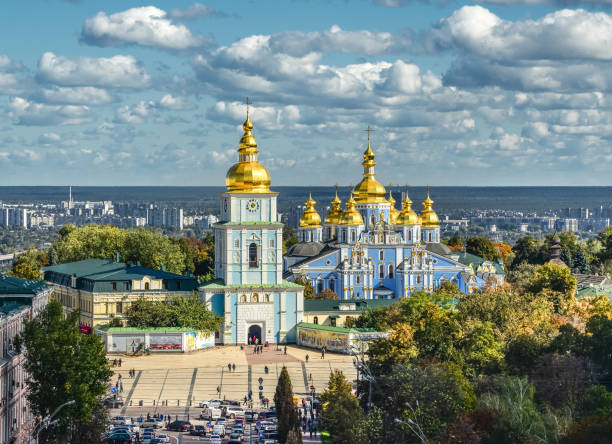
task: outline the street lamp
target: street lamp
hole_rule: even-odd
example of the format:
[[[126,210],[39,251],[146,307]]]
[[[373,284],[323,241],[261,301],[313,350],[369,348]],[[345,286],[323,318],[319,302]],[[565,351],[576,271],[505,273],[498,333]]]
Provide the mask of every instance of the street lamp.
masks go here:
[[[416,421],[409,418],[407,420],[403,420],[399,418],[395,418],[394,421],[398,424],[406,424],[410,429],[417,437],[423,444],[430,444],[426,437],[418,421],[417,413],[410,403],[406,402],[405,404],[411,411]],[[420,407],[417,399],[416,404],[418,410]]]
[[[364,352],[363,341],[361,341],[361,350],[358,350],[353,346],[350,346],[349,351],[354,357],[353,364],[358,372],[358,380],[360,376],[367,380],[369,385],[368,394],[367,410],[370,411],[372,406],[372,383],[376,381],[369,367],[365,361]],[[360,356],[356,354],[358,351],[360,352]]]
[[[47,416],[43,417],[41,422],[38,426],[38,430],[36,433],[36,444],[40,443],[39,442],[39,433],[44,429],[54,426],[58,423],[58,420],[52,420],[59,412],[63,408],[74,404],[76,403],[75,399],[64,403],[57,407],[52,414]]]

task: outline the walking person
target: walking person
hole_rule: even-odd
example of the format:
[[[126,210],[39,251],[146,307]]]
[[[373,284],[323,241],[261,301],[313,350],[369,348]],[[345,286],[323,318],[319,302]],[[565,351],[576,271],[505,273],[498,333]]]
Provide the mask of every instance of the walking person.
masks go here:
[[[231,363],[228,363],[228,371],[231,372],[232,370],[232,368]]]
[[[236,366],[235,364],[236,363],[232,364],[232,372],[235,372]]]
[[[122,364],[122,359],[120,358],[119,357],[118,364],[120,368]]]
[[[307,353],[305,357],[306,362],[307,364],[309,360],[309,356]]]
[[[287,347],[285,344],[284,349],[284,355],[287,355]]]

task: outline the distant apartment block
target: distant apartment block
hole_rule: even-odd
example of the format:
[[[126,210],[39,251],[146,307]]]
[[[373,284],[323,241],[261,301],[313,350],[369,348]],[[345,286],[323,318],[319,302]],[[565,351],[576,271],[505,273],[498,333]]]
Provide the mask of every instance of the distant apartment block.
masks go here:
[[[3,205],[0,209],[0,226],[11,227],[16,227],[29,228],[29,210],[25,208],[10,206]]]
[[[160,227],[164,226],[169,227],[175,227],[182,230],[184,226],[183,219],[183,208],[155,208],[153,209],[148,209],[147,214],[147,224],[154,227]]]
[[[44,267],[44,280],[53,286],[55,298],[62,303],[66,312],[80,311],[80,323],[82,331],[89,332],[92,327],[109,323],[115,317],[122,319],[126,309],[137,299],[142,298],[153,300],[166,300],[175,296],[188,297],[197,289],[197,278],[147,268],[137,265],[104,259],[89,259],[81,261]]]

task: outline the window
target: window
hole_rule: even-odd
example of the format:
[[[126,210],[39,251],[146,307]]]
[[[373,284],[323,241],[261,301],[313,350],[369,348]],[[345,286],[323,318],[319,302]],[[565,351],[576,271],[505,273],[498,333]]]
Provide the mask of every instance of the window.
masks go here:
[[[149,290],[150,288],[150,284],[149,282],[145,282],[145,290]]]
[[[393,264],[389,264],[388,269],[388,276],[389,278],[393,278],[394,276],[394,268]]]
[[[331,318],[330,320],[330,324],[332,327],[336,327],[336,318]]]
[[[379,278],[381,278],[381,279],[385,277],[385,269],[384,264],[380,264],[379,267]]]
[[[356,239],[356,235],[355,231],[351,231],[351,242],[355,242]]]
[[[318,325],[318,318],[316,315],[313,319],[313,324]]]
[[[112,282],[112,286],[113,290],[117,290],[117,282]]]
[[[177,289],[180,290],[181,290],[181,281],[179,280],[177,280]]]
[[[167,290],[168,290],[168,281],[164,281],[164,289]]]
[[[272,237],[269,241],[269,246],[270,248],[274,248],[275,246],[275,241]]]
[[[421,283],[421,276],[419,275],[417,275],[416,283],[417,281],[417,283]]]
[[[253,268],[257,268],[258,266],[258,255],[257,246],[253,241],[249,246],[249,267]]]
[[[121,314],[122,312],[122,302],[117,302],[116,305],[116,311],[115,309],[116,313],[117,313]]]
[[[240,247],[240,241],[241,240],[237,239],[235,240],[234,241],[234,248],[237,249]]]
[[[256,293],[255,294],[254,293],[252,297],[252,301],[253,303],[257,303],[259,302],[259,298],[257,293]]]
[[[124,286],[125,288],[125,290],[129,290],[129,282],[125,282]]]
[[[331,278],[333,279],[330,279],[329,286],[330,290],[335,292],[335,279]]]
[[[324,288],[324,284],[323,279],[319,278],[317,281],[317,292],[320,293],[322,292]]]
[[[370,221],[371,225],[375,225],[376,223],[376,219],[375,215],[372,215],[370,219]]]
[[[271,295],[267,294],[265,296],[265,302],[269,303],[270,301],[270,296]]]
[[[410,241],[412,240],[412,232],[410,229],[408,232],[408,236],[407,240]]]
[[[360,284],[361,282],[360,275],[356,275],[356,284]]]
[[[431,243],[432,239],[432,233],[430,230],[429,235],[429,240]]]
[[[240,299],[240,300],[242,303],[246,303],[247,300],[246,295],[242,295]]]
[[[346,231],[343,231],[342,234],[342,242],[344,242],[345,244],[346,240]]]
[[[380,260],[384,260],[384,250],[380,250],[379,253],[379,258]]]

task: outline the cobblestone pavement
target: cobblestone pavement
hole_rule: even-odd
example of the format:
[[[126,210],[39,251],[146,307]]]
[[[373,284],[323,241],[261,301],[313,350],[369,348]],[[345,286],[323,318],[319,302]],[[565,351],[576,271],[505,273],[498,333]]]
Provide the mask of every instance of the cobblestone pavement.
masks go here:
[[[353,365],[351,356],[330,353],[326,353],[325,359],[320,359],[320,352],[288,345],[287,355],[272,348],[264,348],[264,353],[252,355],[252,347],[223,346],[206,350],[185,354],[171,353],[137,357],[131,357],[120,355],[109,355],[109,359],[121,359],[122,365],[113,368],[114,374],[112,381],[114,386],[121,374],[122,397],[127,401],[121,412],[136,410],[152,414],[164,408],[171,408],[186,415],[198,408],[199,402],[218,397],[217,388],[220,388],[220,397],[240,401],[251,389],[253,398],[257,406],[260,385],[263,396],[272,400],[278,377],[283,365],[287,367],[292,383],[294,393],[300,397],[309,394],[311,384],[319,394],[327,387],[331,370],[341,369],[349,381],[356,379],[356,371]],[[228,364],[235,364],[235,371],[228,371]],[[134,369],[135,377],[128,377],[129,369]],[[308,353],[310,359],[307,363],[304,358]],[[268,366],[268,374],[264,371]]]

